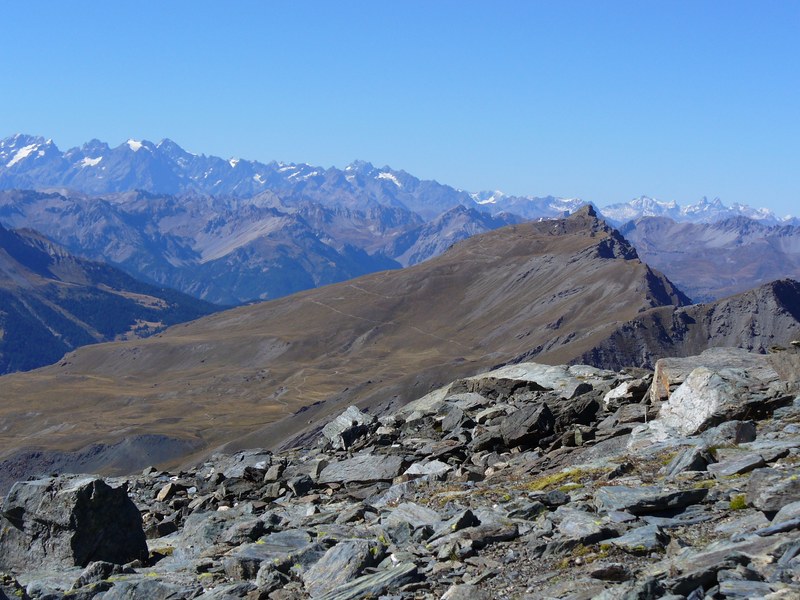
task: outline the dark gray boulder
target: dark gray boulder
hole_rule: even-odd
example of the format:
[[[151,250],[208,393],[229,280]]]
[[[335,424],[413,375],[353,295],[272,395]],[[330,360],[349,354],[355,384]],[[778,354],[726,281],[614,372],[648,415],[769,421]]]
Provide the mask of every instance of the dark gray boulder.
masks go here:
[[[94,560],[120,564],[147,558],[148,551],[140,513],[128,495],[125,487],[112,488],[103,481],[92,476],[80,476],[70,475],[17,483],[12,487],[3,504],[0,520],[0,569],[27,569],[33,564],[45,561],[48,565],[85,566]]]
[[[319,483],[323,484],[336,482],[341,483],[383,481],[389,481],[400,474],[403,464],[403,457],[388,455],[376,455],[369,453],[363,453],[347,459],[329,464],[320,474]]]
[[[747,504],[766,512],[776,512],[785,506],[800,499],[800,469],[781,470],[772,468],[762,468],[754,471],[747,485]]]
[[[505,443],[510,448],[518,445],[533,446],[537,445],[539,440],[552,433],[555,422],[555,418],[546,403],[524,407],[504,418],[500,425],[500,432]]]

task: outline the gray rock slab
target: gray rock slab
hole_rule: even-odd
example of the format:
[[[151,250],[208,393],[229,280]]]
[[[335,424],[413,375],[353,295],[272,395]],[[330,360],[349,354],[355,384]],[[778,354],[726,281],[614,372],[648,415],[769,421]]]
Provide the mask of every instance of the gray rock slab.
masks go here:
[[[710,463],[715,462],[709,451],[704,448],[698,447],[691,447],[681,450],[661,472],[667,477],[673,477],[681,473],[688,471],[705,471]]]
[[[313,543],[310,535],[305,530],[289,529],[264,536],[256,542],[239,546],[230,554],[224,558],[223,563],[226,574],[234,580],[248,580],[255,579],[262,564],[268,562],[272,563],[297,562],[307,557],[311,562],[322,557],[324,550],[318,545]]]
[[[770,522],[762,512],[758,511],[754,512],[732,520],[721,523],[714,528],[714,531],[720,533],[731,536],[736,536],[754,531],[768,526]]]
[[[445,475],[448,471],[452,470],[452,466],[438,460],[433,460],[426,462],[414,463],[405,471],[404,475],[419,477],[426,476],[433,476],[435,477]]]
[[[800,518],[800,501],[795,501],[782,507],[774,517],[772,522],[777,524],[786,521],[798,518]]]
[[[378,481],[390,481],[400,474],[403,464],[403,458],[395,455],[379,455],[368,453],[364,453],[342,461],[332,463],[325,467],[320,474],[318,482],[323,484],[330,483],[371,482]]]
[[[642,520],[649,524],[657,525],[663,529],[688,526],[713,520],[715,516],[712,512],[708,511],[701,505],[690,505],[684,510],[670,517],[665,517],[650,515],[642,515]]]
[[[630,487],[626,486],[606,486],[600,488],[596,493],[594,498],[597,508],[602,511],[625,511],[638,515],[680,508],[700,502],[706,495],[708,490],[704,489],[679,491],[681,490],[669,491],[657,486]]]
[[[685,381],[689,374],[698,367],[703,367],[712,370],[730,368],[745,370],[753,378],[759,380],[760,387],[765,387],[780,378],[767,355],[755,354],[739,348],[709,348],[697,356],[682,358],[663,358],[656,361],[654,376],[650,391],[651,402],[658,403],[665,401],[670,398],[670,391]]]
[[[482,589],[479,585],[465,584],[453,584],[447,589],[441,597],[441,600],[492,600],[492,596],[487,591]]]
[[[203,590],[200,585],[186,586],[170,583],[147,577],[141,577],[123,581],[118,581],[107,591],[97,597],[106,600],[186,600],[197,597]]]
[[[505,366],[464,380],[465,382],[475,384],[482,380],[495,379],[499,380],[505,379],[534,384],[541,389],[554,391],[562,398],[569,399],[592,389],[591,385],[571,374],[568,367],[562,365],[556,366],[545,365],[536,363],[521,363]]]
[[[390,525],[403,522],[408,523],[414,528],[426,526],[437,527],[443,520],[441,516],[435,511],[427,507],[417,504],[409,502],[405,502],[397,506],[386,514],[382,520],[385,524]]]
[[[733,444],[736,445],[751,442],[756,439],[757,432],[755,424],[751,421],[730,420],[703,431],[701,435],[703,442],[708,446],[721,446]]]
[[[482,523],[470,509],[462,511],[436,527],[434,534],[427,540],[431,542],[442,537],[469,527],[476,527]]]
[[[764,459],[760,454],[745,452],[733,452],[735,453],[718,454],[718,463],[709,464],[707,470],[716,478],[727,477],[735,475],[747,473],[757,468],[766,466]]]
[[[49,565],[84,566],[93,561],[102,561],[124,564],[134,560],[147,558],[148,550],[140,513],[124,487],[113,488],[94,476],[70,475],[16,483],[5,498],[0,519],[0,569],[29,569],[32,564],[45,563]]]
[[[313,599],[324,595],[361,576],[366,567],[376,564],[382,559],[383,547],[376,541],[370,542],[363,540],[345,540],[328,549],[321,559],[310,567],[303,575],[304,586]]]
[[[658,419],[659,423],[679,436],[694,435],[723,421],[737,418],[745,407],[744,399],[749,388],[756,383],[746,371],[724,368],[717,371],[701,366],[691,371],[680,385],[660,408]]]
[[[553,515],[554,519],[559,520],[557,527],[558,532],[565,538],[579,540],[583,543],[593,543],[612,535],[601,516],[581,510],[561,506],[557,509]]]
[[[417,567],[413,562],[401,562],[394,566],[374,573],[362,576],[344,584],[320,597],[320,600],[353,600],[370,597],[377,597],[390,589],[396,589],[419,578]]]
[[[249,467],[265,470],[269,468],[272,463],[272,452],[260,449],[252,449],[238,452],[233,455],[217,454],[211,457],[215,472],[222,473],[228,478],[242,477],[246,469]]]
[[[664,533],[658,525],[651,524],[635,528],[621,536],[608,540],[609,543],[633,554],[643,554],[661,550],[669,543],[669,536]]]
[[[447,397],[447,401],[453,404],[463,410],[468,411],[486,407],[492,404],[490,400],[479,394],[472,392],[465,392],[463,393],[453,394]]]
[[[723,597],[732,599],[739,598],[743,599],[764,598],[774,591],[772,587],[767,583],[759,581],[754,581],[739,579],[722,580],[719,584],[719,592]]]
[[[768,512],[777,512],[786,505],[800,500],[800,469],[796,468],[783,470],[772,468],[764,468],[753,471],[748,482],[746,490],[746,500],[748,504],[760,510]]]
[[[524,407],[505,417],[500,423],[500,433],[506,445],[510,447],[519,445],[534,446],[541,439],[552,433],[555,422],[555,418],[546,403],[542,402],[541,404]]]

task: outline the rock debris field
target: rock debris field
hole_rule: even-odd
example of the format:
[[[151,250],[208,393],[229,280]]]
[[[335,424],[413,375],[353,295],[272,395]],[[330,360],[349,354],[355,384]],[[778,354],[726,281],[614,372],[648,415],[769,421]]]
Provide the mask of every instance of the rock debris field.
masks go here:
[[[15,484],[5,499],[0,520],[0,599],[305,599],[340,600],[362,598],[475,600],[501,598],[637,599],[652,598],[800,598],[800,351],[792,347],[764,355],[719,348],[691,358],[659,360],[655,372],[637,369],[614,372],[583,366],[512,365],[457,381],[407,405],[394,414],[371,416],[352,406],[323,428],[315,444],[274,453],[256,449],[229,455],[216,455],[189,472],[169,473],[149,468],[139,475],[105,480],[88,475],[63,475]]]

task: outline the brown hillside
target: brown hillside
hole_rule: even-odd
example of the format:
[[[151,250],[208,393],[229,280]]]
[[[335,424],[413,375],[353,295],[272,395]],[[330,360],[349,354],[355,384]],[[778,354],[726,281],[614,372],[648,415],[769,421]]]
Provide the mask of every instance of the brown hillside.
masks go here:
[[[468,239],[437,258],[405,270],[380,273],[261,304],[235,309],[170,329],[155,338],[87,347],[70,354],[57,364],[34,372],[0,378],[0,459],[24,448],[75,450],[95,442],[112,443],[144,433],[194,441],[206,448],[229,442],[318,402],[317,406],[241,442],[275,442],[351,403],[371,406],[405,402],[455,378],[476,373],[524,354],[541,362],[559,364],[575,359],[608,338],[617,326],[654,307],[685,303],[685,297],[665,278],[639,261],[634,250],[587,207],[567,219],[511,226]]]

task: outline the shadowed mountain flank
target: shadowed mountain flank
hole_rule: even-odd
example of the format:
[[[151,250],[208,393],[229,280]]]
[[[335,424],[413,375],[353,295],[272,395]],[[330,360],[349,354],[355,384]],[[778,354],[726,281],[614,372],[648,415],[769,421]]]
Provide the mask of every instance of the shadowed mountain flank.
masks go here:
[[[145,340],[88,347],[67,355],[58,365],[0,380],[5,401],[0,409],[0,446],[5,454],[30,445],[72,451],[96,442],[113,443],[125,437],[144,433],[199,440],[210,446],[226,442],[308,407],[306,411],[263,434],[275,442],[352,402],[369,408],[403,403],[457,376],[470,375],[538,348],[535,360],[556,364],[575,359],[608,338],[617,326],[656,306],[684,304],[687,299],[664,278],[639,261],[630,245],[588,207],[567,219],[514,225],[465,240],[435,259],[401,271],[383,272],[266,303],[234,309],[170,329]]]
[[[9,230],[0,225],[0,373],[32,369],[57,361],[63,354],[80,346],[105,341],[146,336],[174,324],[212,313],[220,308],[175,291],[143,283],[121,271],[107,265],[78,258],[40,234],[31,230]]]
[[[613,335],[576,360],[604,365],[608,368],[620,368],[626,366],[652,367],[658,358],[666,356],[690,356],[710,347],[741,347],[753,352],[766,353],[773,349],[785,348],[794,340],[800,339],[800,283],[793,280],[779,280],[716,302],[682,307],[660,307],[652,309],[621,325]]]

